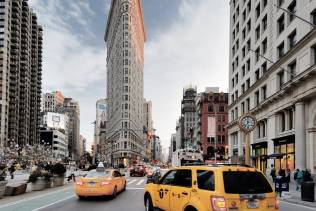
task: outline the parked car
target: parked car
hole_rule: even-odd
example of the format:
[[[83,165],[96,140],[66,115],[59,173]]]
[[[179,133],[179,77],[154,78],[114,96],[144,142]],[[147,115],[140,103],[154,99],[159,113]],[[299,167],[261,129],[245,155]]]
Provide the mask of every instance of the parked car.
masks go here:
[[[142,176],[142,177],[146,175],[146,170],[145,166],[141,165],[135,165],[131,167],[130,170],[130,175],[131,177],[136,176]]]

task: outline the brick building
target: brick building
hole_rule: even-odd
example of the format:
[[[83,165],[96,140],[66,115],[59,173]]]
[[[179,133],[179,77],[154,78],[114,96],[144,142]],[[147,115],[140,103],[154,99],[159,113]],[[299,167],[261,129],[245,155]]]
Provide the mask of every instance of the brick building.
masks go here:
[[[205,160],[215,160],[215,149],[217,149],[217,160],[223,160],[227,159],[227,144],[228,146],[227,130],[225,127],[228,121],[228,93],[219,92],[219,88],[207,88],[206,91],[199,94],[197,102],[197,106],[198,120],[196,137],[201,147],[203,154]]]

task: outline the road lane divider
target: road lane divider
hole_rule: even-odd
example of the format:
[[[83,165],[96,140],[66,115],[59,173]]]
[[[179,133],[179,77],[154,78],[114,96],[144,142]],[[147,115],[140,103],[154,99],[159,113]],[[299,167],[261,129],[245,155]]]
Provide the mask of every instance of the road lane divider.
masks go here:
[[[68,200],[77,196],[73,195],[62,199],[61,199],[49,204],[43,206],[32,210],[33,211],[38,211],[42,209],[44,209],[56,204],[60,203],[60,202]]]
[[[64,188],[56,191],[50,192],[43,194],[38,195],[33,197],[29,197],[24,199],[13,202],[8,203],[3,205],[0,205],[0,209],[3,208],[15,205],[21,203],[36,199],[51,195],[55,194],[56,193],[63,192],[69,189],[69,190],[73,188],[71,187],[66,187],[68,188]]]

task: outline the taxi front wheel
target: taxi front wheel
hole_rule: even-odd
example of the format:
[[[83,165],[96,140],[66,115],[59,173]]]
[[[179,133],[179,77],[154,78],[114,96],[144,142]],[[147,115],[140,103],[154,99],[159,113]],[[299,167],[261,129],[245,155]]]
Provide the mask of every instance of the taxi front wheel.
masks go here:
[[[154,210],[151,197],[149,196],[147,196],[145,200],[145,211],[154,211]]]

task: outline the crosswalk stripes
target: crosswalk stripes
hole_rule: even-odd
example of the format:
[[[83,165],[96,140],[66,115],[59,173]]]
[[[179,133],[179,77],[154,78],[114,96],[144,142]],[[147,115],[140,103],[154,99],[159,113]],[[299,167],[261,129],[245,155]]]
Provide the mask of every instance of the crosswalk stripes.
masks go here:
[[[143,179],[139,181],[136,185],[140,185],[146,180],[144,179]]]
[[[130,181],[127,183],[129,185],[137,181],[138,180],[134,179]]]
[[[128,186],[132,186],[136,187],[143,186],[146,184],[146,179],[142,178],[128,178],[127,177],[126,182]]]

